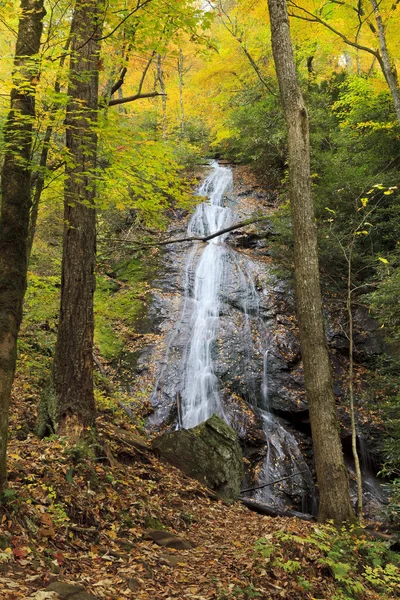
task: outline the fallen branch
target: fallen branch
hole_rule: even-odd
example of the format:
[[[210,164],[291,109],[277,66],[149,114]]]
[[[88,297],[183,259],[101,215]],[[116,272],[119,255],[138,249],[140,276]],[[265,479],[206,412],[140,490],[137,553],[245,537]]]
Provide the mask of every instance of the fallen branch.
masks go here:
[[[254,491],[265,488],[266,487],[271,486],[291,478],[296,476],[299,475],[306,473],[306,471],[302,471],[300,472],[294,473],[278,480],[255,487],[246,489],[241,491],[240,494],[244,494],[245,493]]]
[[[198,241],[204,243],[219,236],[255,223],[264,221],[269,219],[269,216],[263,216],[236,223],[236,224],[213,233],[206,236],[193,236],[171,239],[158,242],[144,243],[134,241],[109,238],[100,238],[100,240],[111,240],[129,244],[134,244],[138,249],[142,248],[163,246],[178,243],[196,242]]]
[[[273,517],[278,517],[276,516],[284,517],[297,518],[308,521],[314,521],[315,517],[309,514],[303,513],[288,509],[286,510],[277,509],[269,505],[262,503],[256,502],[248,498],[239,498],[240,502],[242,502],[246,507],[255,512],[265,515]]]

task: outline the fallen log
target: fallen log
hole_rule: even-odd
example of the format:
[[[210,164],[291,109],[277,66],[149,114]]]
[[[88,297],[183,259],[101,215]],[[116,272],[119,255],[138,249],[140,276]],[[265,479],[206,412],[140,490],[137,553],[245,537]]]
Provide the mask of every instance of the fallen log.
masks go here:
[[[246,507],[255,512],[265,515],[273,517],[284,517],[297,518],[308,521],[316,521],[315,517],[312,515],[288,509],[278,509],[266,504],[254,501],[249,498],[243,497],[238,498]]]
[[[400,551],[400,538],[398,534],[390,534],[378,531],[373,529],[372,526],[367,526],[364,531],[367,536],[372,540],[382,541],[388,544],[391,550],[398,552]]]

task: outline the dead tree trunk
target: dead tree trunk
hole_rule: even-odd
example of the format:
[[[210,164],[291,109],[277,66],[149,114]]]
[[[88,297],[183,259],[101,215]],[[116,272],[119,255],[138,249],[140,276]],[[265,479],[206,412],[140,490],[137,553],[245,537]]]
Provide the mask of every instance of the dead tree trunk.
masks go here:
[[[8,417],[11,389],[16,363],[16,350],[17,338],[22,317],[22,306],[26,287],[27,267],[27,243],[31,202],[31,153],[33,124],[35,116],[35,88],[38,77],[38,65],[35,60],[40,48],[43,18],[45,14],[42,0],[22,0],[16,46],[14,66],[14,86],[11,93],[11,105],[4,132],[5,155],[2,171],[2,198],[0,220],[0,492],[4,489],[6,482],[6,457],[8,430]]]
[[[349,494],[348,474],[344,463],[332,384],[329,358],[324,329],[320,288],[316,230],[313,204],[311,194],[309,134],[308,117],[296,72],[285,0],[268,0],[272,38],[272,47],[288,134],[290,191],[294,244],[296,288],[296,304],[306,388],[309,407],[320,500],[319,520],[331,519],[337,524],[354,519]]]

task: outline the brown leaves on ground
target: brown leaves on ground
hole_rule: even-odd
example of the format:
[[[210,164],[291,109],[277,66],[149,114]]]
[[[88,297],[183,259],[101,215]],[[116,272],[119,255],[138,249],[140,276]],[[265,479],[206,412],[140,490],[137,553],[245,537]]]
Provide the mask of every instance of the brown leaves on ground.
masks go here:
[[[11,600],[28,597],[56,580],[79,584],[99,599],[120,600],[131,598],[138,600],[184,599],[193,600],[246,600],[252,598],[285,598],[290,600],[334,597],[337,588],[332,577],[318,562],[318,553],[307,555],[306,546],[293,544],[290,558],[301,562],[301,577],[313,582],[312,593],[302,586],[297,573],[291,574],[255,552],[255,541],[276,531],[291,532],[306,539],[314,525],[294,519],[264,517],[251,512],[240,504],[229,505],[216,499],[199,483],[188,478],[176,469],[159,461],[147,446],[147,442],[132,424],[118,416],[114,424],[109,411],[99,415],[97,436],[88,442],[70,446],[65,439],[57,437],[39,440],[32,433],[22,441],[13,436],[21,429],[21,421],[26,415],[26,407],[20,399],[13,408],[12,435],[9,446],[9,466],[10,484],[5,503],[0,509],[0,598]],[[151,530],[165,530],[189,542],[186,550],[156,545],[147,534]],[[379,598],[372,591],[365,598]]]

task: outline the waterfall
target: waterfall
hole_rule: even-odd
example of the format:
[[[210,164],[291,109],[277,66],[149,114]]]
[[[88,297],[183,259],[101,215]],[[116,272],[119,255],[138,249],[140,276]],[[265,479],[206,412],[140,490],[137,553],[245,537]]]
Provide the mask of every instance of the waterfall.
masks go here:
[[[183,381],[180,404],[181,424],[184,428],[192,428],[216,413],[222,415],[222,409],[219,396],[218,381],[213,369],[213,354],[219,323],[221,289],[224,285],[225,267],[227,250],[221,243],[226,238],[226,234],[214,238],[208,242],[194,270],[194,281],[191,285],[191,277],[185,277],[185,298],[191,296],[194,302],[191,320],[191,337],[183,361]],[[232,171],[213,162],[211,172],[198,191],[200,196],[208,196],[209,201],[198,205],[188,227],[188,235],[205,236],[228,227],[232,222],[232,213],[230,208],[223,206],[224,197],[232,188]],[[189,260],[188,270],[193,269],[194,249]]]
[[[267,450],[258,479],[258,486],[276,481],[275,485],[268,486],[256,491],[254,498],[283,508],[287,497],[298,497],[302,512],[315,512],[314,500],[315,496],[314,485],[312,475],[300,449],[296,439],[292,433],[283,427],[282,423],[271,413],[261,410],[260,414],[263,422],[263,428],[266,436]]]
[[[269,390],[268,375],[269,377],[268,370],[268,357],[269,351],[268,349],[264,351],[263,364],[263,374],[261,391],[265,410],[269,410]]]
[[[240,395],[261,426],[265,436],[265,456],[258,464],[258,486],[285,478],[281,484],[265,487],[254,493],[256,499],[279,506],[295,501],[298,507],[304,498],[309,496],[313,485],[312,478],[294,434],[287,430],[284,422],[270,413],[270,383],[273,374],[269,372],[272,339],[260,314],[260,299],[255,283],[255,263],[243,253],[238,252],[224,243],[229,234],[223,234],[212,239],[206,244],[195,244],[188,252],[181,280],[184,293],[181,315],[170,336],[162,371],[157,380],[155,396],[166,384],[170,403],[176,401],[178,412],[178,426],[188,429],[196,426],[216,413],[230,423],[233,417],[230,411],[230,391],[221,398],[221,385],[219,379],[221,364],[231,382],[234,368],[240,365],[237,377],[243,384]],[[197,207],[188,225],[188,236],[205,236],[228,227],[237,219],[231,207],[233,203],[230,197],[233,187],[232,170],[213,161],[210,172],[198,190],[198,196],[205,198]],[[237,366],[224,363],[225,349],[232,343],[237,344]],[[229,339],[223,337],[222,322],[233,333]],[[260,369],[254,368],[256,355],[260,361]],[[231,422],[238,431],[244,424]],[[253,338],[258,340],[254,347]],[[236,312],[233,320],[232,309]]]

